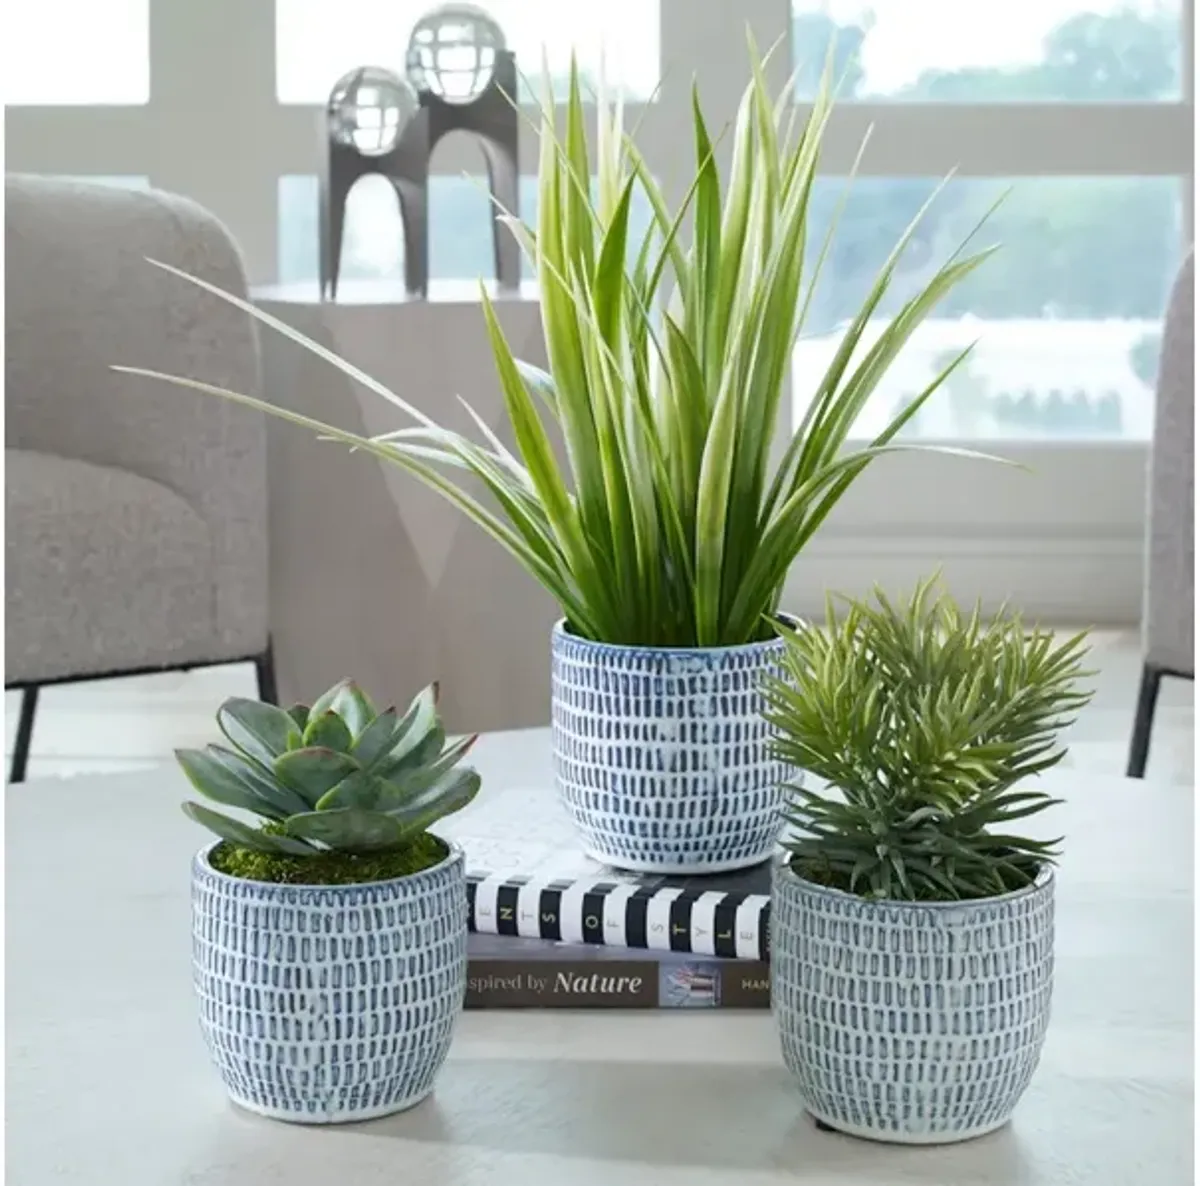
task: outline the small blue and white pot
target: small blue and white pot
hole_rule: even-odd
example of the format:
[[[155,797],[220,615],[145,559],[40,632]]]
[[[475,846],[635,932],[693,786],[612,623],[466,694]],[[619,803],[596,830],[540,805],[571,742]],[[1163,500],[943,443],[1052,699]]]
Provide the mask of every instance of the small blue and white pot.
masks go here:
[[[901,1144],[946,1144],[982,1136],[1008,1123],[1038,1064],[1050,1014],[1054,934],[1054,876],[1048,867],[1033,886],[1001,897],[954,902],[874,902],[807,882],[781,860],[775,869],[771,924],[771,997],[785,1063],[796,1080],[805,1107],[818,1122],[848,1135]]]
[[[431,1093],[464,1001],[466,982],[467,902],[463,851],[452,844],[446,860],[417,874],[383,882],[338,886],[268,884],[231,877],[214,870],[208,860],[215,843],[195,856],[192,882],[193,972],[204,1038],[233,1103],[263,1116],[313,1125],[368,1120],[412,1107]]]
[[[761,716],[766,704],[760,688],[764,675],[780,673],[784,642],[778,638],[726,648],[657,648],[596,643],[576,636],[560,620],[552,633],[552,748],[558,793],[589,855],[607,865],[631,871],[683,874],[712,874],[753,866],[772,856],[781,825],[784,785],[793,772],[768,752],[772,731]]]

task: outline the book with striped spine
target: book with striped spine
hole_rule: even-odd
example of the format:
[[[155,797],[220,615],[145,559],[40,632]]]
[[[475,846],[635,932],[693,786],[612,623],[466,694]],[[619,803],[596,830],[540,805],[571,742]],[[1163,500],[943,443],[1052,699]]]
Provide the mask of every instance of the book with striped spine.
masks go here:
[[[478,933],[562,942],[648,949],[735,959],[767,961],[769,954],[769,866],[763,865],[740,874],[686,878],[638,876],[629,878],[599,866],[595,873],[566,877],[543,874],[494,874],[484,871],[468,872],[469,929]]]
[[[465,849],[468,880],[470,930],[479,934],[583,946],[622,947],[764,962],[768,957],[770,864],[732,874],[686,877],[633,874],[611,869],[587,856],[550,786],[485,789],[466,810],[439,821],[435,831]]]

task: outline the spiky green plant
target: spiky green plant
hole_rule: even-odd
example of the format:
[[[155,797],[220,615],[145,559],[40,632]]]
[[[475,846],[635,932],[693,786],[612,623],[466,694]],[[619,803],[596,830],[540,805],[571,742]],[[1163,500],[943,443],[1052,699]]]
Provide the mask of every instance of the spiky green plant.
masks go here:
[[[845,200],[812,252],[812,194],[833,101],[830,68],[812,105],[794,105],[791,84],[773,98],[764,77],[764,60],[751,44],[752,77],[735,118],[729,179],[720,181],[709,128],[694,90],[692,109],[694,173],[682,205],[673,211],[602,85],[595,142],[589,147],[580,81],[573,64],[562,133],[556,129],[553,96],[547,91],[541,112],[537,226],[508,219],[537,275],[549,372],[515,358],[485,290],[482,309],[516,446],[515,456],[469,406],[483,443],[441,427],[411,403],[282,322],[199,279],[185,276],[317,354],[412,418],[416,425],[367,439],[246,395],[138,368],[117,368],[209,392],[271,413],[412,473],[445,496],[510,552],[555,597],[575,634],[607,643],[670,646],[733,646],[766,636],[789,568],[854,480],[874,458],[905,448],[895,438],[967,354],[958,355],[864,447],[847,448],[849,435],[892,362],[936,304],[992,252],[963,255],[969,235],[920,290],[906,300],[869,347],[866,332],[885,304],[901,258],[929,205],[922,209],[883,264],[778,461],[772,455],[794,343],[804,328]],[[654,214],[642,242],[631,242],[630,209],[640,193]],[[472,494],[462,478],[481,481],[500,513]],[[552,446],[556,437],[565,445],[565,469]],[[936,449],[980,458],[969,450]],[[680,228],[691,219],[686,245]]]
[[[1056,844],[1015,833],[1009,826],[1057,803],[1029,780],[1057,764],[1066,753],[1055,738],[1092,695],[1078,688],[1086,646],[1086,631],[1056,646],[1051,632],[1026,628],[1018,616],[1003,611],[985,621],[978,606],[966,616],[934,577],[921,582],[905,605],[896,606],[877,588],[872,600],[845,599],[845,615],[838,621],[830,598],[825,627],[778,628],[785,644],[782,674],[766,684],[767,718],[777,733],[773,748],[782,760],[829,783],[829,790],[790,787],[787,817],[792,867],[803,877],[874,900],[951,900],[992,896],[1028,886],[1057,855]]]
[[[480,777],[472,768],[456,767],[476,739],[472,735],[448,745],[436,708],[436,684],[420,692],[402,717],[393,708],[378,712],[365,692],[348,679],[334,686],[308,707],[299,704],[288,710],[248,699],[230,698],[218,709],[217,724],[229,744],[176,750],[177,761],[193,786],[211,801],[249,813],[261,821],[257,828],[197,802],[184,802],[184,812],[224,840],[242,850],[294,858],[316,858],[332,853],[358,856],[399,852],[416,842],[435,821],[466,806],[479,790]]]

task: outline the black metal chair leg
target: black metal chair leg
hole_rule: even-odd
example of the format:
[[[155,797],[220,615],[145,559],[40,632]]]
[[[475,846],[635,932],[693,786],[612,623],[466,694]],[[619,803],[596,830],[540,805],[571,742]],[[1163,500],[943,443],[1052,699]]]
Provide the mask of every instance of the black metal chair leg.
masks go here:
[[[22,783],[25,779],[37,705],[39,689],[36,685],[23,689],[16,737],[10,772],[10,783]]]
[[[1140,779],[1144,777],[1147,764],[1151,733],[1163,670],[1149,664],[1143,664],[1127,771],[1127,777]]]
[[[255,659],[255,666],[259,699],[264,702],[272,704],[278,704],[278,696],[272,643],[268,641],[267,649]]]

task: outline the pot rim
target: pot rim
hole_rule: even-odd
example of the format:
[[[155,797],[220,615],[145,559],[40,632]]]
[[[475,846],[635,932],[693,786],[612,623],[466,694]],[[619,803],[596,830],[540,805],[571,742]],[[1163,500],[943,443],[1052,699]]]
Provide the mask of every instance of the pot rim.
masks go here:
[[[1005,894],[971,899],[920,901],[889,899],[869,899],[831,887],[823,886],[803,878],[790,867],[790,853],[785,852],[776,856],[773,861],[775,875],[808,892],[834,900],[909,912],[921,910],[945,911],[978,908],[1007,903],[1048,890],[1052,890],[1056,881],[1054,864],[1043,863],[1041,870],[1032,884]]]
[[[265,892],[274,891],[282,892],[322,890],[337,893],[415,883],[423,879],[430,879],[458,861],[465,865],[465,851],[458,843],[433,833],[449,850],[446,857],[437,864],[418,872],[384,880],[343,884],[328,884],[316,882],[292,883],[278,883],[252,880],[227,874],[213,867],[208,858],[218,845],[224,842],[219,839],[207,844],[195,853],[193,860],[193,876],[200,866],[207,875],[227,884],[258,886]]]
[[[777,636],[749,643],[717,647],[661,647],[642,644],[623,644],[595,641],[567,630],[565,617],[557,619],[552,629],[552,642],[562,639],[593,649],[615,653],[646,653],[658,656],[735,655],[780,645],[782,640]],[[774,616],[790,628],[795,629],[805,625],[804,619],[779,610]]]

